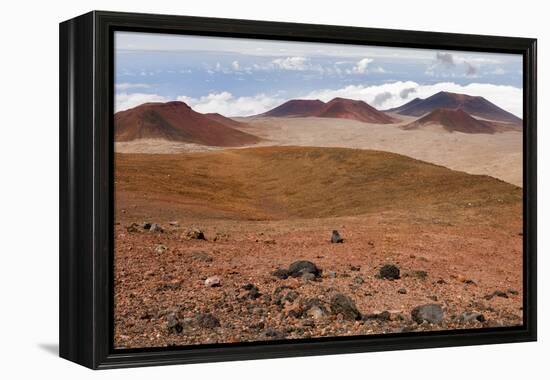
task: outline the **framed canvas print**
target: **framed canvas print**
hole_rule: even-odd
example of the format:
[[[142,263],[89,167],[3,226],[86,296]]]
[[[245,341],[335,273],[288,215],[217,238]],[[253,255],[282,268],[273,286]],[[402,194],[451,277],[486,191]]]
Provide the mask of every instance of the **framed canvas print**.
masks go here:
[[[91,368],[106,368],[528,341],[536,340],[536,39],[454,34],[95,11],[60,24],[60,356]]]

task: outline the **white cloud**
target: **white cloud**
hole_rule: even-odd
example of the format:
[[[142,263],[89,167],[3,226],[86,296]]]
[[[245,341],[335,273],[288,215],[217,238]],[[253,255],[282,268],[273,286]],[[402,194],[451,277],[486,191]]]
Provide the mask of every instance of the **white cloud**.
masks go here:
[[[128,109],[133,108],[141,104],[149,102],[166,102],[171,100],[165,97],[156,94],[134,93],[130,94],[123,92],[115,94],[115,112],[122,111]]]
[[[147,88],[151,87],[147,84],[141,83],[116,83],[115,86],[116,90],[124,90],[140,88]]]
[[[283,70],[294,70],[301,71],[305,70],[309,68],[309,61],[307,58],[299,56],[293,56],[295,57],[278,58],[273,60],[272,63],[274,67]]]
[[[250,96],[236,97],[231,93],[224,91],[225,92],[213,93],[199,98],[195,98],[184,96],[180,96],[176,99],[186,103],[198,112],[205,113],[209,113],[213,112],[222,114],[226,116],[248,116],[262,113],[281,104],[285,100],[275,96],[273,97],[263,94],[258,94],[254,96]]]
[[[290,98],[331,100],[335,97],[341,97],[362,100],[380,109],[386,109],[400,106],[416,97],[426,98],[440,91],[445,91],[483,97],[500,107],[522,118],[523,97],[522,89],[510,86],[481,83],[472,83],[465,86],[451,82],[443,82],[430,85],[421,85],[412,81],[400,81],[378,85],[371,86],[359,85],[352,85],[337,89],[326,89],[314,91],[304,96],[294,96]],[[236,97],[228,91],[211,93],[198,98],[178,95],[177,99],[186,103],[198,112],[204,113],[215,112],[228,116],[247,116],[263,113],[290,99],[278,95],[270,96],[262,93],[251,96]],[[118,93],[116,97],[116,111],[124,110],[148,102],[163,102],[174,100],[159,95],[138,93],[134,94]]]
[[[232,68],[235,70],[239,70],[240,66],[238,60],[237,62],[236,60],[232,62]]]
[[[369,58],[364,58],[359,61],[356,64],[352,69],[351,72],[358,74],[362,74],[366,73],[367,69],[369,64],[373,62],[373,60]]]
[[[373,86],[357,85],[352,85],[337,89],[327,89],[314,91],[306,95],[304,98],[313,99],[320,99],[327,102],[335,97],[342,97],[354,99],[363,100],[370,104],[375,104],[378,109],[386,109],[399,106],[411,100],[416,97],[426,98],[440,91],[444,91],[467,94],[473,96],[482,96],[491,102],[504,109],[522,118],[522,104],[523,98],[522,89],[511,86],[480,83],[472,83],[465,86],[451,82],[443,82],[430,85],[420,85],[414,81],[396,82]]]

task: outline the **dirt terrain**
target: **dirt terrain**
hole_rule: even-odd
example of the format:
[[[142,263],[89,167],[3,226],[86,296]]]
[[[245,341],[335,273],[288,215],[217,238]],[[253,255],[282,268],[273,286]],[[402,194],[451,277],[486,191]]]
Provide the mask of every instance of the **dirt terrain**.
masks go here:
[[[115,169],[115,348],[128,348],[302,338],[506,326],[522,324],[522,249],[521,188],[485,175],[472,175],[391,153],[359,149],[296,147],[261,147],[175,154],[116,154]],[[300,259],[315,266],[293,278],[289,266]],[[381,273],[383,265],[393,265],[400,271],[394,280]],[[333,229],[340,233],[344,243],[330,243]]]

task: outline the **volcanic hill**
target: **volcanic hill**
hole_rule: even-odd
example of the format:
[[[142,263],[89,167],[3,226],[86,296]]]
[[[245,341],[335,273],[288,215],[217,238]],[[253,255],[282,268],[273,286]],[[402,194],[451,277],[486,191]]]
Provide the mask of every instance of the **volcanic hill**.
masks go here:
[[[326,103],[319,100],[291,100],[259,116],[278,117],[312,117],[335,118],[341,118],[355,120],[368,123],[385,124],[395,123],[397,120],[362,101],[337,97]]]
[[[115,141],[121,142],[142,139],[160,139],[214,146],[240,146],[254,144],[260,141],[258,137],[238,130],[234,128],[237,122],[219,115],[205,115],[192,110],[185,102],[174,101],[165,103],[146,103],[131,109],[115,113]]]
[[[519,127],[509,124],[476,119],[467,113],[462,109],[456,109],[438,108],[428,114],[409,124],[402,128],[408,130],[422,128],[431,125],[437,125],[441,126],[446,130],[450,132],[459,132],[472,134],[481,133],[485,133],[492,134],[496,132],[501,132],[509,130],[517,130]]]
[[[402,106],[388,111],[394,112],[404,115],[420,117],[439,108],[460,109],[472,116],[484,119],[520,125],[522,124],[522,120],[511,113],[499,107],[480,96],[471,96],[467,95],[441,91],[423,100],[417,98]]]

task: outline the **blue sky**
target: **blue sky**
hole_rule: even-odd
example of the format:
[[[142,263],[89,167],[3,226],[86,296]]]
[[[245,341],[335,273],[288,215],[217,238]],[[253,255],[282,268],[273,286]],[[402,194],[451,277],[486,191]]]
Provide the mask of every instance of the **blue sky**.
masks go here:
[[[245,116],[264,112],[290,99],[301,98],[328,100],[336,96],[363,100],[380,109],[395,107],[418,97],[424,98],[442,90],[483,96],[503,108],[521,117],[522,103],[522,56],[518,55],[362,46],[244,39],[235,39],[126,32],[116,32],[115,37],[115,107],[117,111],[131,108],[148,101],[183,100],[199,112],[218,112],[228,116]]]

